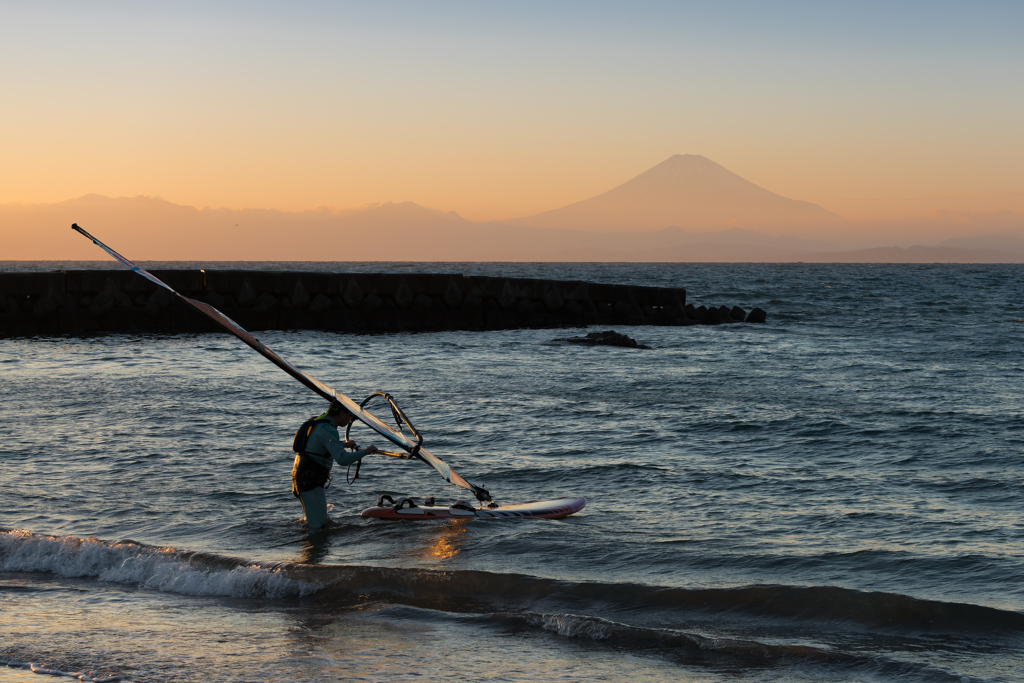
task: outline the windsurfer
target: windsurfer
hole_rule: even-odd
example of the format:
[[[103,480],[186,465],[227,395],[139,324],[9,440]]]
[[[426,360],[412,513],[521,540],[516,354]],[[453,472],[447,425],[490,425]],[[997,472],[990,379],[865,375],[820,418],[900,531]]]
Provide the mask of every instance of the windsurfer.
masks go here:
[[[367,455],[377,453],[378,449],[373,444],[365,449],[350,451],[344,449],[357,447],[354,441],[342,441],[338,429],[351,423],[356,418],[339,402],[333,400],[327,411],[316,419],[306,430],[304,448],[297,452],[292,473],[293,492],[300,500],[309,530],[317,530],[328,522],[325,488],[330,478],[330,471],[335,461],[342,466],[348,466],[357,462]]]
[[[367,454],[379,452],[373,445],[363,451],[346,452],[337,431],[339,425],[349,425],[354,416],[347,411],[338,399],[341,394],[303,372],[278,355],[231,319],[209,304],[184,296],[150,273],[136,265],[91,235],[76,224],[72,228],[94,243],[127,268],[176,297],[245,343],[292,377],[323,398],[338,404],[314,420],[327,425],[322,427],[309,420],[296,435],[294,450],[300,454],[293,470],[293,493],[300,498],[311,529],[318,529],[327,523],[325,486],[330,480],[330,469],[334,462],[347,465],[358,461]],[[455,472],[439,458],[422,448],[422,438],[388,394],[379,392],[368,397],[382,396],[388,400],[397,422],[401,420],[414,434],[415,442],[402,433],[401,423],[396,431],[362,409],[357,418],[389,441],[405,450],[409,455],[433,467],[446,481],[470,490],[481,502],[492,500],[488,491],[482,487],[473,485]],[[312,447],[314,453],[307,455],[307,438],[317,431]]]

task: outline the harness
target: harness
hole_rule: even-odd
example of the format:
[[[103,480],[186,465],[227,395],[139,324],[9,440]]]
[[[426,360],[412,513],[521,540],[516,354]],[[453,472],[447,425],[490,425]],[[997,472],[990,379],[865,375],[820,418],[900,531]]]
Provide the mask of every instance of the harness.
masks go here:
[[[328,489],[333,478],[329,469],[312,458],[306,451],[306,444],[313,429],[319,423],[327,420],[327,417],[320,416],[311,418],[302,424],[296,433],[293,443],[293,449],[296,454],[292,472],[292,492],[295,497],[300,497],[300,494],[320,487]],[[311,454],[320,457],[326,457],[319,454]]]

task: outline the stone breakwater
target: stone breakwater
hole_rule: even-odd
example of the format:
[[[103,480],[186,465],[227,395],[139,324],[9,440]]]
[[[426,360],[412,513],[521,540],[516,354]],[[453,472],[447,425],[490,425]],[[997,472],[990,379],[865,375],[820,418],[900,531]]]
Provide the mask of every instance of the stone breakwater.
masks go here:
[[[682,325],[764,321],[764,312],[756,308],[748,314],[738,307],[696,308],[686,303],[686,289],[446,274],[395,274],[166,270],[152,273],[187,297],[211,304],[248,330],[311,329],[345,332],[380,332],[552,328],[594,325]],[[165,291],[128,270],[71,270],[42,273],[0,273],[0,336],[75,335],[111,332],[201,332],[221,329]]]

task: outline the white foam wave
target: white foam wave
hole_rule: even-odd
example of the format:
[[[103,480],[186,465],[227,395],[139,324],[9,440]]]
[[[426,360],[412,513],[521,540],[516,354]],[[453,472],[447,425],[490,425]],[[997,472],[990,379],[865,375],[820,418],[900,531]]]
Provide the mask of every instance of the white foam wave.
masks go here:
[[[614,625],[610,622],[595,618],[564,614],[546,614],[535,617],[535,621],[543,628],[555,632],[564,637],[572,637],[581,636],[590,638],[594,640],[602,640],[608,638],[614,629]]]
[[[50,572],[64,578],[85,577],[177,594],[240,597],[266,597],[273,598],[310,594],[322,586],[288,576],[283,568],[268,569],[255,564],[238,564],[229,568],[218,568],[193,556],[185,556],[172,548],[155,548],[132,542],[108,543],[92,538],[42,536],[21,530],[0,532],[0,571]]]
[[[42,665],[38,665],[34,663],[29,663],[28,668],[34,673],[55,676],[65,676],[77,679],[86,683],[115,683],[124,679],[120,675],[109,676],[98,674],[94,671],[86,672],[65,672],[55,668],[47,668]]]

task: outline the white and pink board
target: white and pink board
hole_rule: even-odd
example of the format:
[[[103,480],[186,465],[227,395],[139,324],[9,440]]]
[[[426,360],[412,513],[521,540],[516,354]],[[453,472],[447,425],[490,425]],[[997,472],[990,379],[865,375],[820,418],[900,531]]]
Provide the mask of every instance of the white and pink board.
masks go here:
[[[397,510],[390,506],[376,506],[368,508],[361,513],[361,517],[391,520],[405,520],[409,521],[458,518],[498,519],[503,518],[529,518],[560,519],[580,511],[586,504],[585,497],[568,497],[559,499],[523,504],[502,506],[494,508],[479,508],[472,510],[439,506],[422,506]]]

